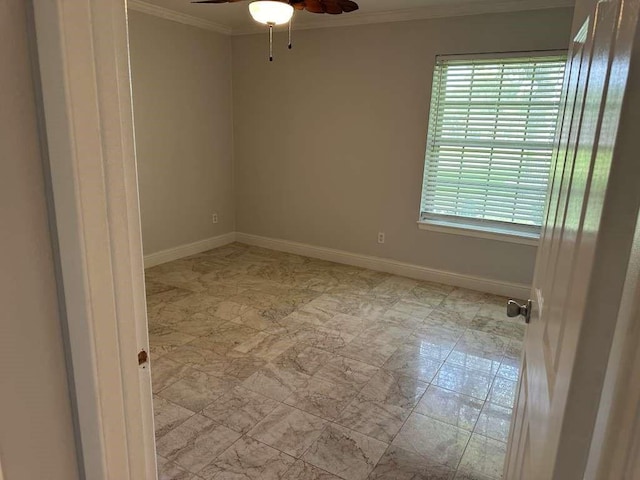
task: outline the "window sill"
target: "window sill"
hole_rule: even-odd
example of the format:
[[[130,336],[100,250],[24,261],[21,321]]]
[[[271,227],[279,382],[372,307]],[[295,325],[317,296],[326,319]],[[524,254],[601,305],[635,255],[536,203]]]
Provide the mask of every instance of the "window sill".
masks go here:
[[[425,230],[470,237],[489,239],[504,242],[533,246],[538,246],[539,240],[539,235],[532,233],[514,230],[497,228],[490,226],[485,227],[476,225],[440,220],[421,220],[417,222],[419,230]]]

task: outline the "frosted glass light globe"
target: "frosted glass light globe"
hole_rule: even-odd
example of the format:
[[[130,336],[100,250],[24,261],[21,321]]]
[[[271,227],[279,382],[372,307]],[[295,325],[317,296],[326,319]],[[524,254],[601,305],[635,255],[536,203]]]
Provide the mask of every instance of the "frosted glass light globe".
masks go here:
[[[250,13],[254,20],[260,23],[271,25],[280,25],[288,23],[293,16],[294,8],[289,4],[283,2],[277,1],[260,0],[252,2],[249,6]]]

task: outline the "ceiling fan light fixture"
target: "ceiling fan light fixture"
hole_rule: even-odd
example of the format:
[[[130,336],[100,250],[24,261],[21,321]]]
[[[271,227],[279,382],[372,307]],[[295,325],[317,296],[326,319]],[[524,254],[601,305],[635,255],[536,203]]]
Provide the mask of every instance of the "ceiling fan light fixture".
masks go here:
[[[288,23],[291,19],[295,10],[290,4],[279,1],[269,0],[259,0],[250,3],[249,10],[252,17],[257,22],[268,25],[280,25]]]

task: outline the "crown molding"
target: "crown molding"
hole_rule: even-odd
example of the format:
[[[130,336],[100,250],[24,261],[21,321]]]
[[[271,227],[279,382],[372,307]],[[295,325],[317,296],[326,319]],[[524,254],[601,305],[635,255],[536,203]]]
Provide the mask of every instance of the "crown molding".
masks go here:
[[[294,30],[301,30],[362,25],[382,23],[387,23],[429,19],[521,11],[526,11],[559,8],[574,7],[575,3],[573,0],[494,0],[484,2],[474,1],[456,4],[445,4],[401,10],[366,13],[359,13],[351,15],[324,15],[316,20],[304,22],[293,23]],[[246,35],[259,33],[265,31],[258,25],[242,29],[233,29],[232,35]]]
[[[223,34],[230,35],[233,33],[232,28],[224,25],[201,18],[189,15],[149,3],[142,0],[128,0],[128,9],[144,13],[180,23],[212,31]]]
[[[483,2],[476,0],[461,3],[434,5],[417,8],[367,13],[359,13],[351,15],[318,15],[318,19],[304,22],[293,23],[294,30],[302,30],[397,22],[498,13],[539,10],[558,8],[574,7],[574,0],[494,0]],[[129,9],[170,20],[227,35],[250,35],[264,32],[264,28],[257,24],[242,28],[234,28],[201,18],[185,14],[140,0],[128,0]]]

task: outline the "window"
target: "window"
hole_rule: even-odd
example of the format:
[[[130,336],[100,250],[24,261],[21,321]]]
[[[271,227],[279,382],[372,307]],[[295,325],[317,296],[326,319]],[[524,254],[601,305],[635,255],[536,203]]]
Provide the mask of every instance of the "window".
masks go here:
[[[453,226],[473,230],[536,238],[542,223],[561,95],[566,55],[553,54],[543,56],[465,59],[457,56],[437,57],[434,75],[421,206],[421,223],[437,226]]]

